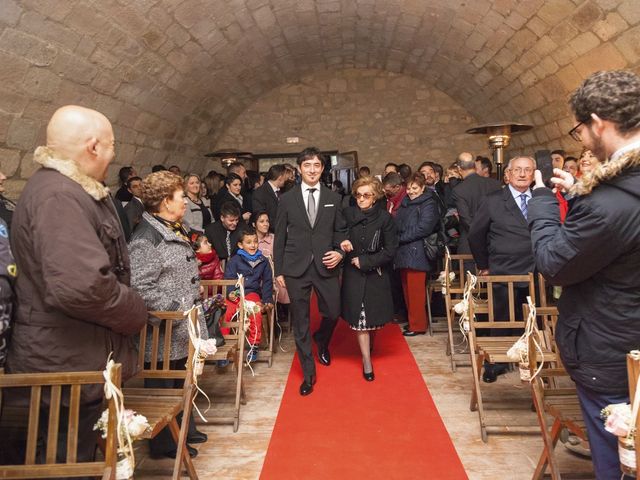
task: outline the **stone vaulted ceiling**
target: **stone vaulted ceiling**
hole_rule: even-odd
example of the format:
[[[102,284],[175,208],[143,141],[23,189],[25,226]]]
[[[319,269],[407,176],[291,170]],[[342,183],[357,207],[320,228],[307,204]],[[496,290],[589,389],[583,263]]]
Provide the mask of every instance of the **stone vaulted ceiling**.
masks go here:
[[[567,94],[591,71],[610,68],[638,68],[640,57],[640,0],[95,0],[0,0],[0,140],[2,168],[16,180],[27,178],[34,169],[28,161],[34,146],[43,141],[45,122],[55,108],[66,103],[79,103],[99,109],[113,120],[122,156],[144,167],[180,155],[195,159],[216,146],[227,125],[264,94],[285,83],[292,83],[314,71],[351,68],[372,68],[405,74],[427,82],[450,96],[480,121],[507,119],[531,122],[538,128],[517,140],[523,145],[559,140],[571,125],[566,105]]]

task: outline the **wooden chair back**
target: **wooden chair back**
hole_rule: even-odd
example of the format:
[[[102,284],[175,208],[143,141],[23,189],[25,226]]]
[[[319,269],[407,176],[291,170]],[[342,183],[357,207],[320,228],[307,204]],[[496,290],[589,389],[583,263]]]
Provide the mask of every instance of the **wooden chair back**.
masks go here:
[[[465,262],[474,262],[473,256],[469,254],[458,254],[454,255],[445,256],[445,279],[446,295],[457,294],[461,295],[464,293],[464,289],[466,282],[466,277]],[[449,279],[451,271],[455,273],[455,279],[452,281]]]
[[[230,333],[224,335],[226,342],[234,344],[240,349],[244,350],[244,337],[245,339],[243,324],[245,316],[244,307],[244,302],[240,301],[236,317],[228,322],[225,317],[221,317],[221,328],[230,328]],[[206,298],[220,293],[225,300],[228,294],[235,289],[238,282],[237,280],[202,280],[201,283],[204,289]]]
[[[214,419],[216,423],[232,424],[235,432],[239,425],[241,403],[242,405],[245,401],[243,378],[245,332],[244,326],[245,324],[246,313],[244,310],[244,298],[241,296],[238,307],[237,314],[230,322],[223,318],[221,322],[222,328],[230,328],[229,333],[224,335],[225,341],[225,345],[219,348],[214,356],[206,359],[209,361],[231,360],[235,364],[236,374],[236,378],[234,396],[234,408],[233,415],[227,417]],[[228,293],[236,288],[237,280],[204,280],[200,282],[208,296],[209,295],[221,294],[226,300]],[[239,284],[243,284],[244,280],[242,278]]]
[[[116,418],[115,401],[112,397],[108,402],[109,417],[104,461],[77,462],[78,430],[82,385],[105,384],[103,372],[84,372],[38,373],[14,374],[0,374],[0,390],[15,388],[29,389],[29,405],[25,460],[23,465],[0,465],[0,478],[11,479],[58,478],[82,476],[99,476],[105,478],[115,479],[116,449]],[[43,396],[48,399],[49,415],[47,425],[45,464],[36,464],[39,425]],[[66,453],[65,463],[57,463],[58,452],[57,450],[61,424],[60,413],[63,398],[68,400],[68,413]],[[121,365],[117,363],[110,373],[110,380],[118,387],[121,383]]]
[[[558,318],[558,310],[555,306],[547,307],[540,306],[536,308],[537,323],[542,326],[541,337],[538,341],[542,342],[545,352],[541,356],[532,336],[529,338],[528,353],[529,367],[532,379],[530,383],[533,401],[543,442],[543,449],[533,476],[534,479],[542,479],[548,467],[553,480],[559,480],[561,476],[558,463],[553,453],[561,432],[565,428],[583,441],[587,441],[587,436],[575,385],[564,368],[557,350],[554,336]],[[525,316],[529,316],[529,306],[524,305]]]
[[[197,309],[194,314],[185,318],[183,311],[148,311],[151,320],[143,327],[140,333],[138,363],[138,371],[135,377],[128,382],[128,388],[123,389],[125,406],[145,416],[151,425],[144,438],[153,438],[166,427],[168,427],[177,445],[177,451],[174,463],[172,479],[176,480],[181,477],[181,465],[185,467],[189,476],[193,480],[198,477],[187,450],[186,440],[189,421],[184,421],[179,425],[176,417],[181,411],[184,419],[190,418],[195,387],[193,381],[193,358],[195,351],[193,343],[189,340],[188,353],[185,368],[171,361],[172,341],[172,334],[177,322],[191,322],[195,329],[198,321]],[[183,388],[138,388],[134,387],[141,379],[184,380]],[[150,342],[150,357],[148,362],[145,361],[147,342]]]
[[[629,396],[632,410],[633,410],[635,395],[640,393],[637,392],[638,386],[638,381],[640,377],[640,352],[636,351],[631,351],[627,356],[627,365],[629,389]],[[640,415],[631,421],[635,421],[635,429],[636,433],[634,437],[636,458],[636,472],[640,471],[639,469],[640,465],[640,458],[639,454],[640,450],[640,435],[637,433],[640,432]]]
[[[185,379],[190,382],[194,350],[193,345],[189,341],[188,358],[186,367],[187,375],[184,369],[173,366],[170,361],[172,348],[172,333],[176,322],[190,321],[182,311],[150,311],[149,316],[152,320],[144,325],[140,333],[138,359],[138,371],[135,378],[149,379],[153,378],[172,379]],[[151,354],[149,362],[145,362],[146,347],[149,341]]]
[[[537,278],[538,283],[539,301],[536,303],[541,307],[546,307],[550,306],[549,302],[548,302],[546,286],[546,281],[544,277],[541,273],[538,273]]]
[[[524,275],[501,275],[477,276],[479,291],[486,289],[486,302],[470,302],[470,325],[472,329],[478,328],[495,329],[503,329],[524,328],[526,322],[523,320],[516,320],[516,309],[520,309],[521,305],[516,305],[515,289],[517,284],[525,284],[528,289],[528,294],[535,304],[535,292],[534,277],[532,273]],[[501,285],[506,287],[508,296],[508,318],[495,318],[495,301],[493,287],[497,285]],[[476,315],[479,314],[486,314],[487,320],[480,320]]]
[[[456,351],[457,345],[453,334],[459,330],[456,320],[456,314],[454,310],[455,305],[461,301],[463,296],[466,283],[466,279],[465,262],[473,262],[473,255],[463,254],[458,255],[445,255],[444,266],[444,271],[445,277],[444,282],[443,295],[445,302],[448,334],[447,353],[450,356],[451,368],[454,373],[460,365],[464,366],[469,365],[468,357],[464,351]],[[450,281],[450,273],[455,272],[455,279]],[[463,341],[463,348],[467,346]]]

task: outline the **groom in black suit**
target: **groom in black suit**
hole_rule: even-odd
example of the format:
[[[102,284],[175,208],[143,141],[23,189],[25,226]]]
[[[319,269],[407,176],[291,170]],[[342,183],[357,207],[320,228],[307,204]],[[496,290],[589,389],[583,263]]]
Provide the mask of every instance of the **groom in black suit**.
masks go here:
[[[347,231],[341,208],[341,197],[320,183],[324,166],[319,149],[310,146],[297,157],[298,168],[303,182],[283,194],[279,201],[276,223],[274,252],[276,281],[283,287],[287,288],[291,301],[291,311],[297,350],[304,374],[304,380],[300,387],[300,395],[307,395],[312,392],[316,377],[315,363],[312,354],[312,338],[317,343],[320,363],[328,366],[331,362],[328,346],[340,312],[339,264],[344,256],[338,245],[346,239]],[[316,293],[322,321],[319,329],[311,337],[310,328],[310,298],[312,286]]]

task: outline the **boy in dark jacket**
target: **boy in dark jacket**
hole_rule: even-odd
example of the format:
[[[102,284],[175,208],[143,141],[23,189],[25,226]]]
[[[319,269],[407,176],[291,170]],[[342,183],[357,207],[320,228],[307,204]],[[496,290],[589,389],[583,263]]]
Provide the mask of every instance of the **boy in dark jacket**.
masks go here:
[[[259,346],[261,338],[262,312],[265,306],[273,304],[273,274],[269,262],[258,249],[258,238],[255,229],[247,227],[239,233],[238,248],[237,253],[227,261],[224,277],[226,279],[237,279],[239,274],[243,275],[244,281],[245,300],[255,302],[261,311],[256,313],[247,311],[250,323],[248,339],[251,346],[247,356],[247,361],[252,362],[257,360]],[[234,300],[226,299],[227,309],[225,315],[225,321],[230,321],[238,309],[239,298]]]

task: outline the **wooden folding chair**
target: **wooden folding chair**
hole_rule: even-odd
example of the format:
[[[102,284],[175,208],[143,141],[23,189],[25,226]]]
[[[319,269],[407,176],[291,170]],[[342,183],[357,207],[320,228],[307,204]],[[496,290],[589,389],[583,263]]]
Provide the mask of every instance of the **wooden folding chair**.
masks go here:
[[[68,477],[100,476],[104,479],[115,480],[115,468],[117,457],[116,420],[115,397],[108,400],[109,416],[103,461],[77,462],[78,432],[81,392],[82,385],[104,384],[103,372],[84,372],[38,373],[16,374],[0,374],[0,391],[10,388],[30,388],[25,461],[23,465],[0,465],[0,478],[9,479],[59,478]],[[46,445],[45,464],[36,464],[36,454],[39,426],[41,402],[43,395],[48,399],[49,412]],[[67,398],[67,390],[69,406],[67,430],[66,458],[64,463],[57,463],[57,451],[60,426],[60,410],[62,398]],[[121,382],[121,365],[117,364],[110,371],[110,380],[118,387]]]
[[[181,464],[185,467],[190,479],[194,480],[198,478],[186,445],[188,427],[194,394],[193,375],[193,364],[194,346],[189,342],[188,356],[185,370],[172,365],[170,359],[174,324],[179,321],[190,321],[197,322],[197,314],[192,318],[185,318],[183,311],[153,311],[148,314],[161,322],[146,323],[140,334],[138,361],[138,373],[126,385],[140,384],[140,380],[151,379],[184,380],[183,388],[143,388],[130,386],[123,389],[125,407],[133,410],[147,418],[150,428],[142,438],[154,438],[167,426],[177,446],[177,451],[173,470],[172,479],[177,480],[181,475]],[[145,354],[149,331],[151,335],[150,344],[151,355],[149,363],[145,363]],[[161,330],[163,330],[162,356],[159,360]],[[181,426],[178,424],[177,417],[182,412]]]
[[[543,441],[543,449],[533,475],[531,479],[538,480],[543,478],[548,467],[553,480],[561,480],[561,475],[554,451],[561,433],[565,429],[585,442],[588,441],[587,434],[574,383],[570,378],[563,366],[559,355],[557,351],[554,337],[558,314],[557,307],[536,307],[536,316],[544,328],[543,332],[543,342],[547,345],[542,357],[533,342],[533,338],[529,339],[528,357],[530,371],[532,376],[531,387],[533,400]],[[529,314],[528,306],[525,306],[525,315]]]
[[[500,424],[489,424],[485,412],[480,384],[484,360],[491,364],[512,362],[506,353],[518,339],[519,335],[508,334],[504,336],[477,336],[477,329],[505,330],[510,329],[524,329],[526,324],[525,320],[516,320],[516,308],[523,308],[515,303],[515,283],[522,283],[527,284],[529,297],[535,302],[535,290],[533,273],[525,275],[504,275],[482,276],[477,277],[478,285],[486,285],[487,302],[469,302],[469,330],[468,337],[474,384],[471,397],[470,411],[478,411],[482,440],[486,442],[488,437],[488,433],[507,433],[517,431],[525,433],[532,433],[538,431],[537,427],[520,426]],[[509,318],[497,320],[494,316],[494,285],[506,285],[508,296],[508,310]],[[488,320],[478,321],[477,314],[485,314]]]
[[[633,409],[635,396],[637,393],[638,385],[638,381],[640,377],[640,351],[631,351],[627,356],[627,365],[629,389],[629,395],[632,411]],[[634,437],[636,460],[636,472],[640,472],[640,435],[637,433],[640,432],[640,414],[635,420],[635,429],[636,433]]]
[[[207,417],[207,421],[214,424],[232,424],[234,432],[238,431],[241,405],[246,403],[243,378],[245,336],[244,323],[246,315],[244,309],[244,298],[240,298],[238,313],[232,322],[227,322],[222,316],[221,321],[221,327],[229,329],[229,333],[224,336],[226,344],[218,348],[216,354],[207,358],[208,365],[221,360],[229,361],[233,363],[236,375],[234,398],[234,414],[227,417]],[[200,282],[204,288],[206,296],[220,294],[226,299],[229,292],[235,289],[238,280],[204,280]]]
[[[448,338],[447,349],[450,356],[452,372],[456,372],[457,366],[470,366],[466,348],[462,351],[456,352],[455,343],[454,332],[459,329],[454,308],[462,299],[466,282],[466,274],[464,262],[473,262],[473,255],[451,255],[445,256],[445,275],[444,294],[447,319]],[[455,272],[456,278],[452,281],[449,277],[451,272]]]

